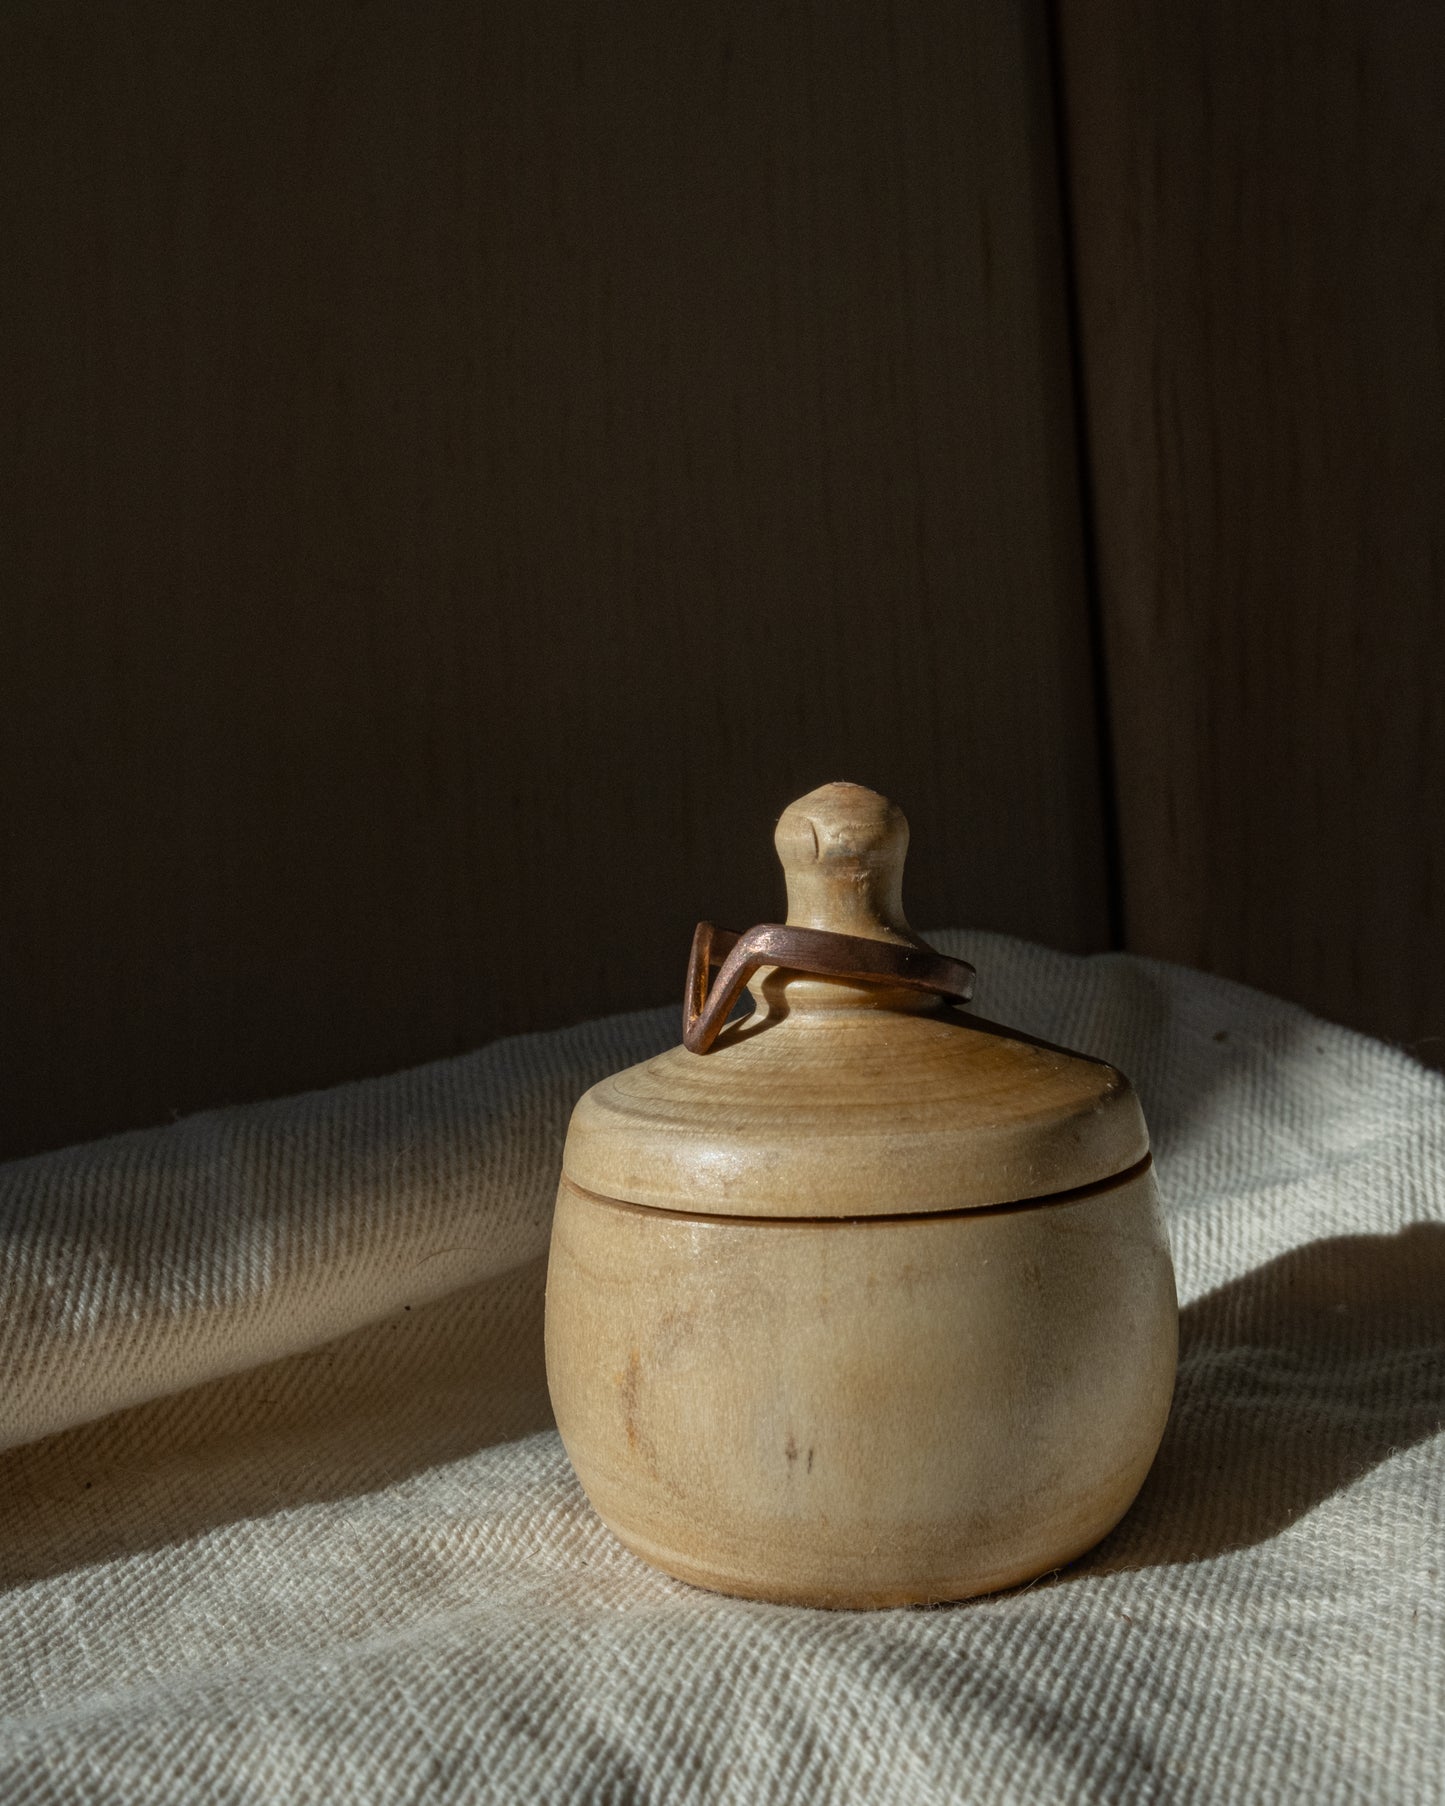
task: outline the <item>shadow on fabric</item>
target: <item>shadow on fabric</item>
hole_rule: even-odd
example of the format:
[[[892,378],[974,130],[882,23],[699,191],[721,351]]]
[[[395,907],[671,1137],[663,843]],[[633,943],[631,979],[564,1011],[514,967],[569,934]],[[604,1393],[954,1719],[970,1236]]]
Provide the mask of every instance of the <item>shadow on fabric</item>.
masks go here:
[[[302,1353],[136,1407],[0,1454],[0,1581],[15,1584],[189,1540],[229,1524],[301,1505],[368,1494],[420,1472],[552,1426],[543,1361],[542,1321],[546,1262],[544,1258],[431,1303],[401,1309],[382,1321]]]
[[[1096,1574],[1209,1559],[1268,1539],[1391,1456],[1445,1428],[1445,1225],[1419,1222],[1396,1234],[1337,1237],[1303,1245],[1198,1300],[1181,1314],[1180,1368],[1173,1409],[1156,1463],[1135,1505],[1115,1532],[1072,1573]]]

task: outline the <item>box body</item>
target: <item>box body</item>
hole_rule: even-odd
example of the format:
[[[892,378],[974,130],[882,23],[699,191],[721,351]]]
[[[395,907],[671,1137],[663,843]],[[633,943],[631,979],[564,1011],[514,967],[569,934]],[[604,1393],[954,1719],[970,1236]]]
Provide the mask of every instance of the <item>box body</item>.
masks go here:
[[[740,1596],[834,1607],[872,1607],[957,1599],[1018,1584],[1076,1558],[1111,1530],[1133,1500],[1158,1449],[1175,1375],[1177,1319],[1173,1274],[1148,1158],[1122,1177],[1037,1203],[913,1216],[802,1220],[696,1215],[604,1199],[562,1179],[548,1277],[546,1336],[549,1387],[565,1448],[594,1507],[622,1541],[648,1561],[687,1581]]]

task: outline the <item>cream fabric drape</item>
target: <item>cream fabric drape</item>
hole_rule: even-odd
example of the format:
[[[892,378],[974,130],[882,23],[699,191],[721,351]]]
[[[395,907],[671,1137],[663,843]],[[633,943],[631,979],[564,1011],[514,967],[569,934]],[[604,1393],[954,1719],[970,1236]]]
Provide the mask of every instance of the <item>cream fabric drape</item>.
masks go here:
[[[1008,1596],[932,1611],[838,1615],[726,1601],[664,1579],[621,1550],[589,1512],[550,1424],[541,1357],[541,1298],[551,1200],[570,1103],[591,1080],[676,1038],[675,1011],[649,1012],[511,1041],[393,1078],[205,1116],[0,1168],[0,1801],[262,1801],[1163,1801],[1438,1802],[1445,1798],[1445,1082],[1394,1051],[1236,986],[1120,955],[1078,960],[991,936],[941,934],[935,942],[978,963],[980,1012],[1116,1060],[1138,1082],[1154,1136],[1184,1305],[1180,1387],[1163,1451],[1139,1504],[1103,1548],[1070,1570]]]

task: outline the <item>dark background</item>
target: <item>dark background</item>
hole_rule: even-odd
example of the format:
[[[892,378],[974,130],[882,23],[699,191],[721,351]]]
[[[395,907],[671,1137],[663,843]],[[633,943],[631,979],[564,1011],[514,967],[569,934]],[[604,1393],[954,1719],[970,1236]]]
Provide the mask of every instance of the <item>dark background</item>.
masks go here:
[[[1445,13],[1438,5],[924,1],[905,6],[476,0],[420,4],[11,1],[0,15],[3,585],[0,933],[3,1151],[13,1153],[448,1054],[496,1035],[674,998],[697,916],[743,925],[777,910],[770,825],[792,795],[839,776],[888,790],[914,822],[909,901],[916,923],[995,927],[1078,950],[1120,945],[1243,978],[1437,1058],[1445,1051],[1445,130]]]

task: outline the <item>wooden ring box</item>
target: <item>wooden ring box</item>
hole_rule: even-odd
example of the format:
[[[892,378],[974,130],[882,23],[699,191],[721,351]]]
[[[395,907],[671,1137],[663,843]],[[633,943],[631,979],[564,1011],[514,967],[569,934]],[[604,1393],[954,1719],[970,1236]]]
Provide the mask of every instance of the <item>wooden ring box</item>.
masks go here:
[[[576,1105],[567,1138],[550,1252],[546,1315],[547,1375],[559,1431],[588,1499],[624,1545],[671,1575],[728,1594],[830,1607],[873,1607],[960,1599],[1024,1582],[1082,1555],[1115,1525],[1134,1499],[1156,1453],[1172,1397],[1178,1332],[1174,1283],[1141,1110],[1131,1085],[1114,1067],[967,1015],[935,994],[766,967],[751,977],[752,1014],[727,1026],[704,1056],[679,1047],[599,1082]],[[788,924],[922,949],[901,911],[901,875],[909,830],[898,808],[859,786],[832,783],[791,805],[775,836],[788,883]]]

